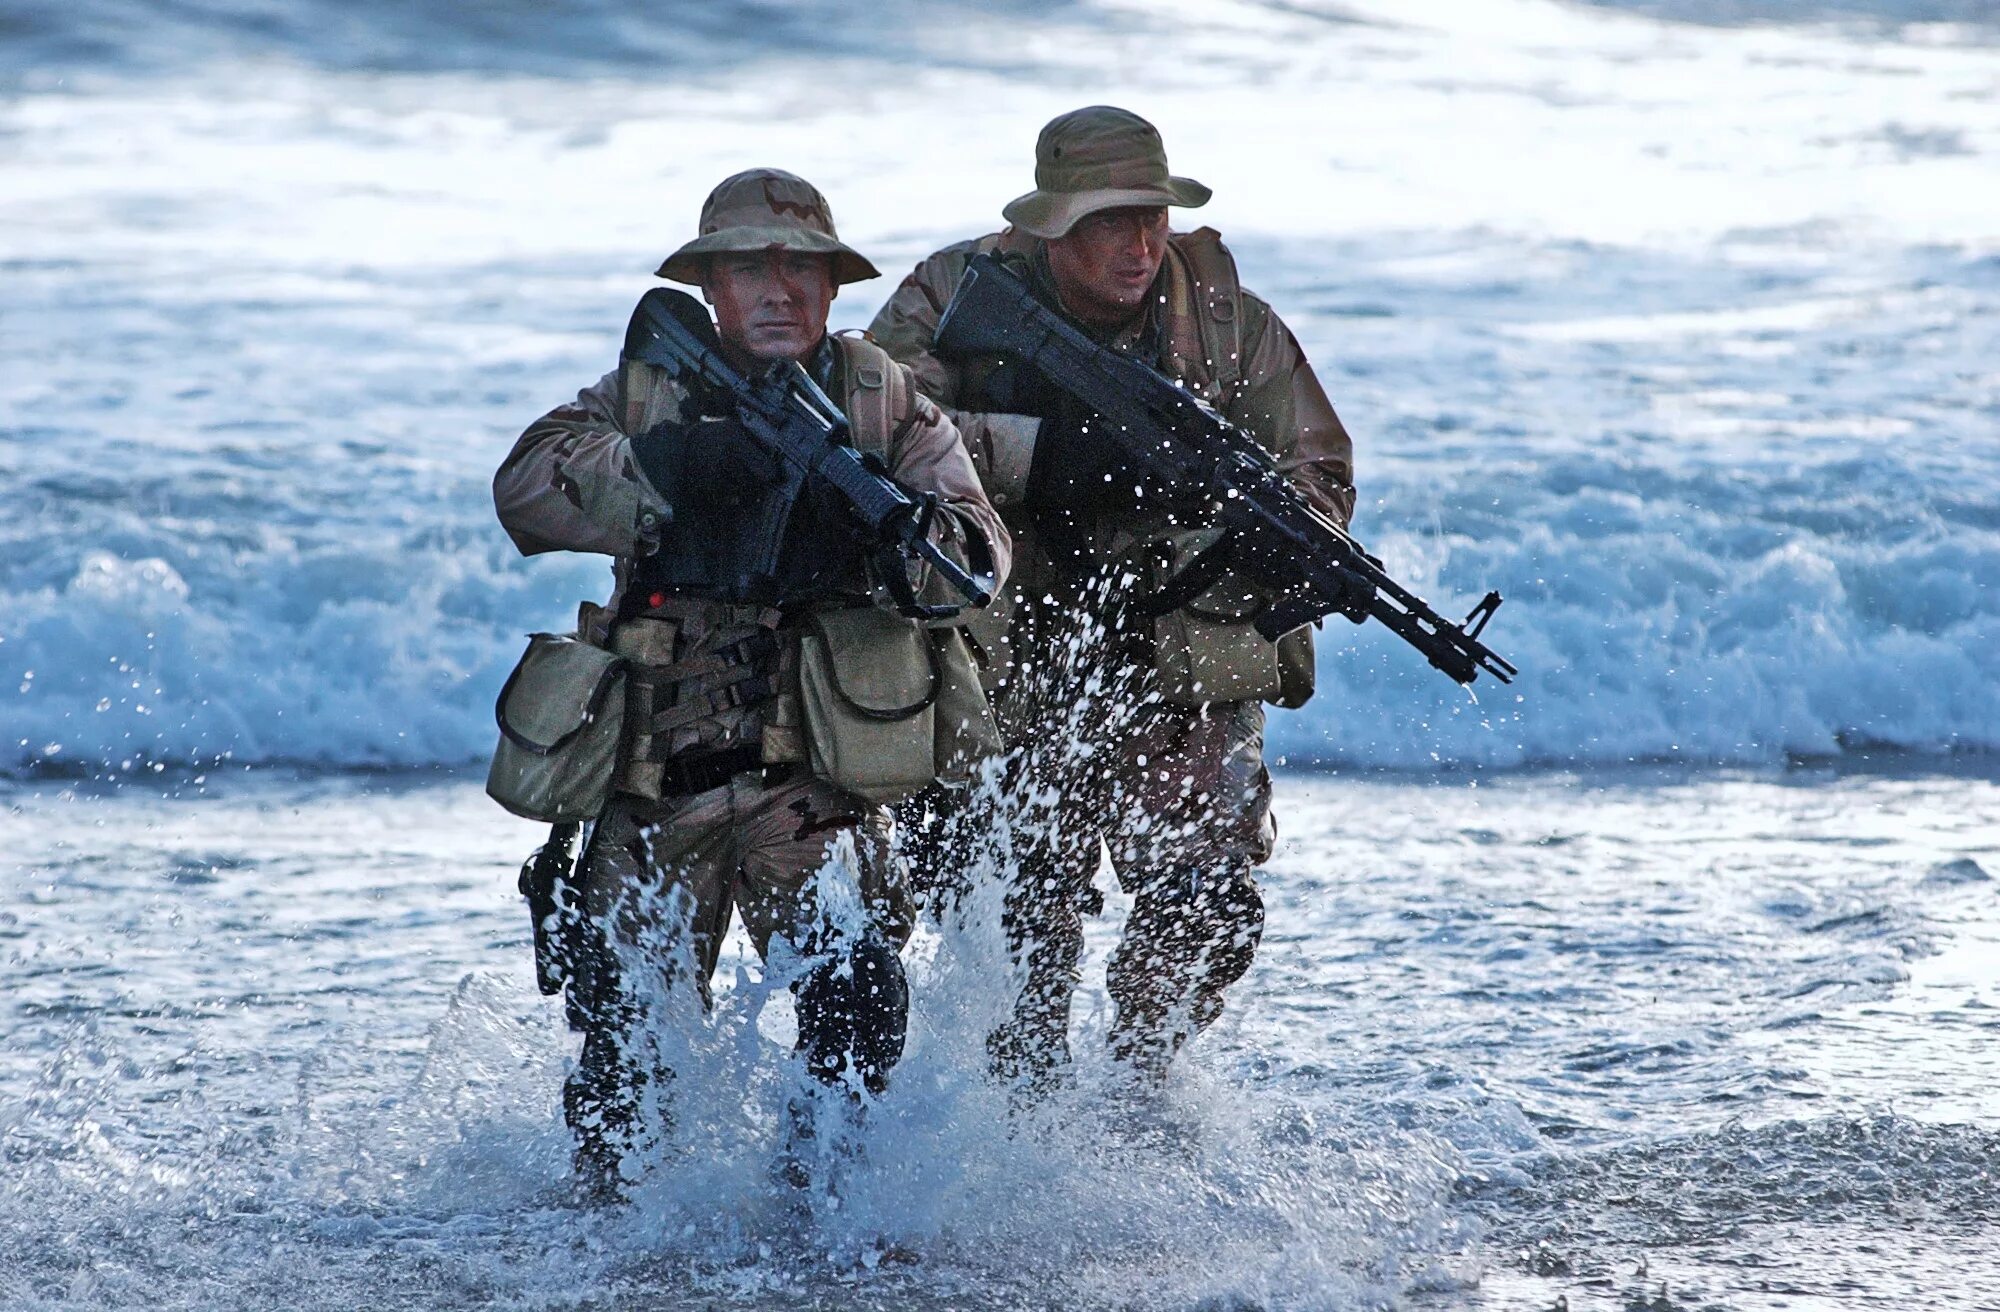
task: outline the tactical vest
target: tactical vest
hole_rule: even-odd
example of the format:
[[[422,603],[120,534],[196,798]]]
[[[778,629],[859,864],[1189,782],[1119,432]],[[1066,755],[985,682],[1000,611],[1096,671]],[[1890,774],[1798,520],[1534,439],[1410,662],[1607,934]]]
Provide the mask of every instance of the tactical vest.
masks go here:
[[[766,764],[806,761],[816,773],[873,801],[900,796],[931,781],[945,764],[969,765],[969,757],[998,747],[942,723],[941,706],[977,733],[986,707],[962,707],[966,686],[977,697],[977,680],[955,631],[932,630],[866,603],[866,578],[800,606],[782,609],[676,592],[649,594],[643,563],[626,566],[615,621],[604,625],[610,648],[629,662],[625,743],[617,787],[650,799],[719,782],[701,771],[715,769],[681,745],[689,726],[738,708],[756,706],[761,720],[754,758]],[[895,442],[919,416],[907,373],[864,336],[843,334],[832,339],[841,356],[842,402],[853,446],[887,465]],[[623,375],[627,425],[650,425],[672,416],[646,366],[627,364]],[[730,639],[692,654],[677,640],[686,621],[696,617]],[[748,744],[719,767],[744,768]]]
[[[717,487],[714,497],[691,497],[658,531],[658,550],[633,562],[624,618],[636,613],[638,600],[656,593],[682,594],[724,604],[793,609],[832,596],[865,597],[871,591],[863,551],[849,529],[849,512],[836,495],[796,469],[785,468],[780,482],[747,491],[741,486]],[[859,450],[885,460],[900,405],[905,423],[912,404],[900,377],[864,339],[834,337],[818,356],[814,370],[832,373],[820,381],[843,392],[850,419],[850,439]],[[628,362],[622,367],[628,421],[643,422],[664,407],[650,366]]]

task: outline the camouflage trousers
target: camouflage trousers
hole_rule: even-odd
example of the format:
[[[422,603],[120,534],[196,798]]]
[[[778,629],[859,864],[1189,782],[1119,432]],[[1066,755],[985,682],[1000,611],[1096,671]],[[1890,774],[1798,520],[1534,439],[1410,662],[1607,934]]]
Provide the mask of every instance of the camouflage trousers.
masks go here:
[[[813,1074],[831,1084],[850,1071],[877,1088],[901,1052],[907,997],[896,952],[911,931],[912,907],[900,864],[888,854],[888,813],[805,773],[775,784],[747,772],[701,794],[655,801],[620,794],[605,806],[588,841],[579,876],[585,922],[593,947],[577,954],[567,1000],[571,1024],[585,1034],[583,1054],[564,1089],[565,1115],[579,1138],[579,1172],[612,1179],[633,1140],[659,1131],[671,1072],[636,1039],[656,1008],[693,988],[706,1006],[711,974],[735,911],[761,956],[781,940],[806,963],[792,987],[799,1003],[799,1048]],[[856,856],[852,894],[822,888],[816,877],[843,836],[851,836]],[[830,901],[843,902],[848,923],[832,924]]]
[[[1251,871],[1269,857],[1275,842],[1270,781],[1262,757],[1264,713],[1259,703],[1217,703],[1199,709],[1152,706],[1136,712],[1094,757],[1091,770],[1051,767],[1039,781],[1036,746],[1049,740],[1027,737],[1022,766],[1030,783],[1058,799],[1040,838],[1018,854],[1018,877],[1004,900],[1005,926],[1022,981],[1013,1017],[987,1038],[996,1071],[1006,1078],[1044,1079],[1068,1060],[1067,1035],[1083,944],[1082,917],[1098,908],[1092,882],[1104,850],[1133,906],[1105,981],[1115,1009],[1110,1039],[1115,1056],[1140,1072],[1158,1077],[1187,1039],[1212,1023],[1223,1011],[1224,991],[1247,971],[1262,934],[1265,907]]]

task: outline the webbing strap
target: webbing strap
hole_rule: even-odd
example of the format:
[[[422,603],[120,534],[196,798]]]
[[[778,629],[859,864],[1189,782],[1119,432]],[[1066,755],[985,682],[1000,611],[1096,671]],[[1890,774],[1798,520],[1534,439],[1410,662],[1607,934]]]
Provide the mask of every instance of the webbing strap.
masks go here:
[[[1177,374],[1191,383],[1210,382],[1225,394],[1232,392],[1243,378],[1242,327],[1238,313],[1241,291],[1234,259],[1213,229],[1204,227],[1174,238],[1171,245],[1185,263],[1185,272],[1174,268],[1168,345]]]
[[[777,680],[750,667],[745,667],[725,685],[710,691],[685,695],[672,708],[656,713],[652,718],[651,731],[657,744],[672,731],[723,711],[765,700],[775,696],[778,690]]]
[[[856,449],[889,463],[891,443],[898,430],[914,413],[905,376],[886,353],[862,336],[842,334],[833,339],[842,352],[846,385],[845,406],[851,441]]]
[[[709,599],[662,591],[641,599],[642,604],[635,613],[637,617],[656,617],[682,621],[699,618],[707,618],[724,627],[754,627],[773,630],[782,622],[783,614],[778,608],[723,604]]]
[[[672,689],[722,671],[759,665],[777,652],[779,646],[776,633],[761,631],[710,652],[664,666],[636,666],[634,670],[636,681],[654,688]]]

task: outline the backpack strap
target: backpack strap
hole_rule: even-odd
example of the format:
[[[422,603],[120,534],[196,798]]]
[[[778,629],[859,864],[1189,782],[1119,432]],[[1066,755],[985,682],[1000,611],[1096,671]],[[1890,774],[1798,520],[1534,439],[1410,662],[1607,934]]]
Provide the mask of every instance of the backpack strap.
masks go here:
[[[842,352],[846,394],[844,400],[852,442],[857,450],[876,457],[888,465],[893,439],[915,418],[915,405],[909,375],[888,354],[860,333],[842,333],[833,338]]]
[[[1226,400],[1243,381],[1241,302],[1242,291],[1234,259],[1214,228],[1205,227],[1171,238],[1171,248],[1179,257],[1170,280],[1165,344],[1174,374],[1191,383],[1212,385],[1219,400]]]

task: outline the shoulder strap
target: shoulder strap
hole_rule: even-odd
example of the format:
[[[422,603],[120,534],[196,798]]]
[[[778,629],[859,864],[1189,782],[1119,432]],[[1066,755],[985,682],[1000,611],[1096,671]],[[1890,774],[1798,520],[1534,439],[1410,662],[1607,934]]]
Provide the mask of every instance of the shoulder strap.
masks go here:
[[[1185,264],[1176,268],[1170,291],[1166,344],[1176,371],[1182,378],[1210,380],[1225,392],[1233,391],[1241,381],[1243,372],[1240,308],[1241,288],[1235,262],[1215,229],[1206,227],[1172,238],[1172,249],[1180,255]]]
[[[619,398],[623,431],[631,436],[645,432],[667,419],[679,417],[683,394],[678,384],[660,368],[621,355],[619,370]]]
[[[911,419],[914,407],[908,374],[885,352],[861,334],[843,333],[835,337],[843,356],[846,395],[843,402],[855,448],[888,463],[894,434]]]

